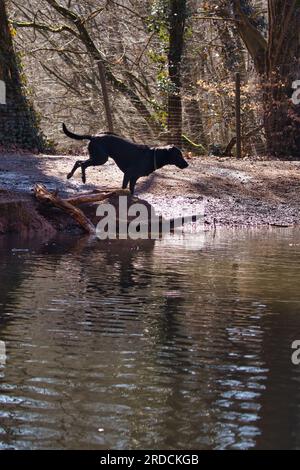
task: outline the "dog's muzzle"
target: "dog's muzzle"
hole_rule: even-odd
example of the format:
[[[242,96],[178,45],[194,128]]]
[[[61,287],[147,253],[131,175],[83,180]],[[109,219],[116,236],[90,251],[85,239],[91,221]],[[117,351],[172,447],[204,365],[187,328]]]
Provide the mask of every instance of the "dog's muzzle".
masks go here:
[[[177,164],[177,165],[180,169],[184,169],[188,167],[189,165],[184,159],[183,161]]]

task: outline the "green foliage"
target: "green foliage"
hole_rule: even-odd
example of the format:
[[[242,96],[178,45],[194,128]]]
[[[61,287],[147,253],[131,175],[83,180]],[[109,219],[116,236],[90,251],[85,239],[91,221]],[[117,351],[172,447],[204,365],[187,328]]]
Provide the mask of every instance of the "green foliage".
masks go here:
[[[148,53],[148,57],[158,67],[157,78],[158,89],[162,95],[168,96],[170,94],[174,94],[178,91],[175,86],[169,78],[168,73],[168,61],[167,57],[169,45],[169,32],[170,10],[170,4],[169,0],[154,0],[152,4],[151,13],[148,19],[148,28],[150,32],[155,32],[159,40],[160,45],[158,50],[150,49]],[[164,122],[166,116],[162,116],[159,118],[160,122]],[[187,33],[192,36],[192,29],[190,28]]]
[[[153,48],[148,51],[148,57],[157,67],[157,77],[158,90],[164,95],[169,95],[171,84],[168,75],[167,65],[168,65],[167,57],[169,41],[169,31],[168,27],[169,21],[169,0],[154,0],[152,4],[151,13],[147,20],[147,24],[149,32],[154,32],[157,36],[159,40],[159,46],[155,51]],[[166,115],[157,112],[157,117],[162,125],[166,120]]]
[[[17,52],[15,52],[15,56],[20,78],[21,84],[25,87],[26,87],[28,83],[26,75],[24,71],[24,66],[23,61],[24,53],[23,53],[19,51]]]
[[[160,65],[165,66],[167,62],[167,58],[166,55],[155,51],[152,49],[151,48],[148,52],[148,56],[152,62],[158,65]]]
[[[154,0],[152,4],[151,13],[147,20],[148,28],[150,32],[155,32],[158,36],[161,41],[167,43],[169,39],[168,24],[170,11],[169,8],[169,0]]]
[[[157,76],[158,88],[160,92],[167,95],[173,93],[171,94],[175,94],[177,90],[176,86],[174,85],[170,79],[166,70],[161,70],[158,74]]]
[[[204,154],[205,152],[206,154],[206,150],[205,148],[202,144],[198,144],[194,143],[191,139],[184,134],[182,134],[182,138],[184,142],[185,143],[189,145],[193,150],[197,149],[198,151],[199,152]]]
[[[151,99],[150,101],[151,105],[154,110],[153,114],[152,112],[152,117],[155,121],[159,122],[164,129],[166,128],[167,124],[167,120],[168,114],[166,109],[159,103],[154,99]]]

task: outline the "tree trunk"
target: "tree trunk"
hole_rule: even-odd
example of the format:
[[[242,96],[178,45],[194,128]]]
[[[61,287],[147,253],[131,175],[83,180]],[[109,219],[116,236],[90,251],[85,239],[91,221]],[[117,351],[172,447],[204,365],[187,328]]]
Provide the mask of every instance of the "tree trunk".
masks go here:
[[[300,26],[300,7],[296,0],[277,0],[275,1],[269,1],[269,42],[266,63],[266,68],[265,79],[263,76],[264,104],[264,123],[267,140],[268,150],[271,153],[279,156],[292,157],[299,157],[300,147],[300,112],[299,105],[294,105],[291,99],[294,91],[292,87],[293,82],[300,79],[300,38],[299,34]]]
[[[0,104],[0,146],[7,147],[15,146],[39,151],[43,149],[43,140],[38,131],[34,112],[24,95],[18,66],[18,61],[13,46],[10,29],[8,23],[4,0],[0,0],[0,79],[6,84],[6,104]]]
[[[168,98],[168,130],[170,134],[170,143],[181,147],[182,141],[182,109],[181,86],[181,64],[184,40],[184,35],[186,15],[186,0],[170,0],[169,34],[169,51],[168,56],[169,72],[170,88]]]
[[[298,0],[268,0],[269,28],[268,43],[258,29],[254,26],[241,7],[241,1],[233,0],[234,10],[238,21],[237,26],[241,36],[254,61],[256,70],[260,77],[263,95],[264,124],[267,142],[267,150],[271,154],[287,158],[299,158],[300,144],[300,112],[299,105],[294,105],[291,99],[294,91],[292,87],[293,82],[300,79],[300,38],[299,34],[300,26],[300,6]]]

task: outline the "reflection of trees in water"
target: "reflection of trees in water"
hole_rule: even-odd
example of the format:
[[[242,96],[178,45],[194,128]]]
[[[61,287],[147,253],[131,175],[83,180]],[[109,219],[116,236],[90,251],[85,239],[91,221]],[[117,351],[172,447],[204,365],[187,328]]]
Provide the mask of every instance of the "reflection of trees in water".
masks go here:
[[[299,312],[295,312],[296,304],[288,306],[286,302],[279,303],[275,301],[272,309],[275,315],[263,317],[261,326],[264,333],[262,355],[261,359],[268,371],[266,375],[265,390],[261,398],[261,405],[260,422],[261,434],[257,440],[257,446],[261,448],[284,449],[300,449],[300,414],[299,409],[300,391],[299,387],[300,377],[300,367],[292,364],[291,358],[292,352],[291,345],[294,340],[300,338],[300,325]]]
[[[198,404],[199,414],[206,409],[209,416],[199,418],[198,429],[194,429],[195,435],[202,428],[211,433],[211,438],[217,445],[246,442],[250,445],[262,446],[269,441],[274,448],[298,446],[297,438],[300,420],[295,410],[299,395],[295,373],[295,369],[290,360],[290,344],[298,334],[292,326],[295,322],[295,304],[289,302],[298,292],[299,273],[295,260],[291,265],[285,256],[287,244],[275,238],[267,240],[267,247],[258,238],[241,243],[235,253],[220,252],[219,256],[207,256],[205,250],[184,273],[166,276],[164,288],[170,292],[161,304],[152,326],[155,353],[149,355],[158,368],[163,364],[162,377],[167,366],[169,393],[158,396],[158,400],[167,410],[167,420],[161,420],[161,436],[175,436],[170,430],[177,428],[179,416],[184,424],[189,415],[187,397]],[[198,368],[192,383],[198,387],[182,393],[185,387],[189,387],[189,372]],[[226,422],[231,424],[225,432],[223,427]],[[287,321],[291,324],[291,331],[287,331]],[[192,436],[194,430],[188,429]]]
[[[147,348],[147,362],[153,366],[142,370],[141,375],[145,384],[151,384],[157,388],[156,405],[158,416],[149,416],[147,427],[155,426],[161,448],[170,448],[177,442],[196,442],[203,433],[212,438],[217,417],[214,411],[209,411],[218,396],[218,370],[206,366],[210,364],[217,364],[223,361],[222,343],[216,337],[215,332],[225,331],[227,318],[219,315],[223,306],[226,295],[236,289],[236,263],[228,264],[228,260],[220,263],[206,256],[205,252],[192,256],[195,262],[180,258],[180,252],[169,255],[160,263],[159,253],[156,257],[157,262],[154,266],[154,277],[153,288],[156,292],[154,313],[149,311],[149,326],[152,346]],[[136,438],[141,434],[141,426],[145,426],[145,422],[136,424],[134,434]],[[178,257],[178,264],[173,260]],[[143,401],[141,407],[146,406]]]
[[[261,386],[259,401],[260,408],[258,425],[260,433],[256,438],[256,445],[260,448],[299,448],[300,442],[300,417],[298,405],[300,396],[299,390],[300,368],[292,364],[291,359],[292,352],[291,347],[292,342],[300,337],[299,303],[300,253],[296,243],[291,243],[299,239],[297,233],[267,232],[263,239],[259,240],[259,236],[246,240],[247,249],[241,250],[245,253],[240,257],[238,279],[238,293],[241,299],[248,299],[247,315],[242,326],[244,330],[252,331],[253,338],[243,335],[238,343],[240,351],[256,356],[252,363],[256,363],[266,371],[253,375],[252,388],[255,392],[254,385]]]
[[[150,240],[135,241],[89,242],[86,238],[78,239],[60,237],[47,244],[34,247],[34,254],[30,253],[26,254],[26,268],[24,272],[23,259],[16,258],[16,265],[11,267],[14,277],[11,282],[7,277],[5,287],[7,296],[14,299],[14,303],[19,311],[27,310],[33,313],[47,307],[57,300],[62,309],[67,313],[71,311],[73,315],[65,315],[65,328],[72,327],[85,318],[86,312],[91,310],[90,304],[97,304],[98,313],[106,313],[109,299],[119,298],[119,304],[122,304],[122,294],[128,293],[129,297],[134,298],[134,292],[143,288],[149,281],[145,281],[145,264],[149,265],[155,242]],[[51,324],[53,315],[46,315],[43,320],[46,328]],[[16,285],[15,280],[16,275],[20,278],[20,282]],[[32,295],[24,295],[24,291]],[[81,301],[81,305],[75,303]]]
[[[30,239],[26,240],[11,234],[7,236],[0,236],[0,248],[1,252],[0,257],[0,263],[1,267],[0,272],[0,323],[5,323],[6,319],[4,315],[7,304],[16,303],[18,296],[18,290],[22,283],[25,279],[29,269],[27,265],[28,257],[27,251],[17,251],[29,246],[30,246]],[[37,242],[37,247],[40,245]]]
[[[89,279],[89,286],[102,291],[105,295],[105,289],[109,289],[112,284],[119,293],[126,293],[130,288],[130,294],[133,298],[133,290],[140,289],[146,286],[149,279],[145,277],[145,271],[151,264],[152,253],[155,245],[155,240],[141,240],[137,241],[123,240],[115,240],[110,242],[102,242],[98,241],[96,245],[83,254],[87,256],[87,264],[82,263],[85,272]],[[101,280],[97,274],[98,269],[105,274],[108,286],[101,285]]]
[[[86,369],[97,359],[86,353],[101,348],[105,353],[102,362],[110,364],[111,376],[105,378],[113,387],[121,379],[117,376],[128,373],[122,351],[134,351],[132,371],[135,391],[126,395],[124,402],[132,407],[135,415],[127,417],[131,439],[145,443],[150,430],[162,447],[172,446],[182,438],[183,442],[196,442],[200,435],[206,436],[206,447],[233,442],[250,442],[261,447],[269,440],[270,445],[296,446],[300,420],[296,408],[299,396],[297,385],[297,371],[290,361],[290,344],[297,336],[296,304],[278,301],[292,299],[299,300],[297,284],[299,277],[297,253],[293,252],[290,261],[283,242],[270,239],[263,243],[259,236],[251,239],[233,240],[231,248],[207,247],[198,252],[168,250],[151,241],[134,242],[120,241],[88,243],[74,239],[69,246],[59,243],[41,248],[42,257],[29,255],[31,262],[15,259],[19,278],[9,280],[1,273],[9,296],[21,295],[22,289],[35,289],[36,308],[41,308],[51,302],[53,295],[66,301],[61,314],[50,313],[40,316],[36,326],[36,317],[26,319],[33,335],[36,327],[44,341],[48,340],[45,332],[59,320],[61,328],[65,331],[77,330],[83,337],[87,328],[91,334],[76,346],[81,368],[86,361]],[[246,434],[251,427],[261,433],[261,436]],[[15,297],[14,301],[27,308],[26,300]],[[257,416],[258,421],[247,422],[247,415]],[[115,396],[106,399],[121,400],[116,389]],[[112,335],[107,334],[111,325],[115,328]],[[87,327],[84,321],[87,317],[90,323]],[[258,393],[251,398],[246,393]]]

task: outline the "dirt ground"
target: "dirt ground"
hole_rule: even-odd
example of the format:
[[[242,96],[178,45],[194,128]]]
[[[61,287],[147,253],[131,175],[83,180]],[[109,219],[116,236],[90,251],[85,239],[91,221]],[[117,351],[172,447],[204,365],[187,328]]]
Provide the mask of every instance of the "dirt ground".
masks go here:
[[[263,160],[257,161],[248,159],[239,161],[227,158],[205,157],[188,157],[189,167],[183,171],[173,167],[166,167],[157,171],[148,177],[139,180],[136,187],[136,196],[152,205],[157,212],[168,218],[177,216],[182,209],[190,215],[201,211],[204,203],[205,211],[205,222],[207,226],[246,226],[269,225],[289,226],[299,224],[300,208],[300,162],[272,161]],[[101,167],[89,168],[87,172],[87,184],[82,184],[79,170],[71,180],[67,180],[66,176],[77,159],[83,159],[87,157],[1,154],[0,159],[0,206],[10,201],[25,200],[30,204],[32,187],[36,183],[42,183],[50,190],[58,190],[60,195],[73,194],[96,189],[120,188],[123,175],[112,161]],[[0,210],[0,218],[5,216]]]

